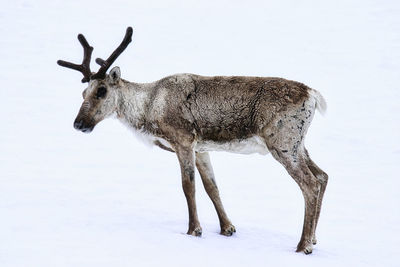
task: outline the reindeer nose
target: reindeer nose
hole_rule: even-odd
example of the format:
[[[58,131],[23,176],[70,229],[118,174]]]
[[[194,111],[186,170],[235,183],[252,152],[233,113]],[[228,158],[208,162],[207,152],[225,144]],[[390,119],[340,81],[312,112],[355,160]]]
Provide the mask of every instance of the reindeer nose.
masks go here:
[[[83,125],[83,120],[79,120],[78,122],[77,119],[74,123],[74,128],[78,130],[81,130]]]
[[[90,125],[88,126],[86,123],[85,124],[83,119],[76,119],[74,123],[74,128],[77,130],[81,131],[85,133],[89,133],[93,130],[94,126]]]

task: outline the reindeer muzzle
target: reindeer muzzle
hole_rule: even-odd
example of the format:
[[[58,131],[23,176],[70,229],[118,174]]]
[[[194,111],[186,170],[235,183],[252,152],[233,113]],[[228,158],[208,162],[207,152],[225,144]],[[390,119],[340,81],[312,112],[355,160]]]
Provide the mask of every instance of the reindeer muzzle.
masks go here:
[[[81,131],[85,133],[89,133],[93,130],[94,126],[95,125],[89,125],[85,123],[82,119],[76,119],[74,123],[74,128],[77,130]]]

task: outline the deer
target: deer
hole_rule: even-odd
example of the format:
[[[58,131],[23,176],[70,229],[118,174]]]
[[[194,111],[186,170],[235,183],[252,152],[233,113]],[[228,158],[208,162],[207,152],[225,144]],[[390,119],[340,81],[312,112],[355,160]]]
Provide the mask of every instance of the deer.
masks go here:
[[[105,61],[99,57],[94,61],[101,66],[96,73],[90,71],[90,65],[93,49],[81,33],[77,37],[85,52],[81,65],[61,60],[56,61],[61,66],[81,72],[83,76],[82,83],[88,83],[87,88],[82,92],[83,102],[73,125],[75,129],[89,134],[99,122],[113,115],[129,128],[142,135],[152,144],[176,154],[180,167],[183,191],[187,202],[189,219],[187,235],[202,236],[202,230],[197,213],[195,195],[195,166],[198,171],[205,189],[214,206],[218,216],[222,236],[231,236],[237,230],[228,217],[223,207],[209,155],[209,151],[223,151],[244,154],[257,153],[263,155],[270,153],[286,170],[300,188],[304,199],[305,207],[302,233],[296,251],[311,254],[316,241],[315,233],[320,214],[322,201],[328,180],[328,175],[313,162],[304,144],[305,137],[316,110],[323,114],[326,110],[326,101],[318,91],[299,82],[272,77],[228,76],[204,76],[186,73],[172,75],[150,83],[134,83],[121,78],[121,72],[118,66],[114,67],[107,73],[110,67],[132,40],[133,27],[128,27],[122,42]]]

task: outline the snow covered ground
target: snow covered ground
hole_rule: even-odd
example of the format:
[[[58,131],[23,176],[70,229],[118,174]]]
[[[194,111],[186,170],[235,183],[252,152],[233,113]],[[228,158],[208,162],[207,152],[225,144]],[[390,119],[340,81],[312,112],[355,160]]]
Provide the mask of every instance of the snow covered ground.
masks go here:
[[[400,92],[400,1],[392,1],[147,1],[3,0],[0,11],[0,115],[0,267],[115,266],[400,266],[398,261],[400,230],[400,142]],[[317,233],[318,242],[312,255],[307,256],[293,252],[301,234],[303,219],[303,201],[300,190],[283,168],[270,156],[211,153],[212,159],[224,205],[237,230],[236,236],[229,237],[220,236],[217,215],[197,178],[198,213],[204,230],[201,238],[187,236],[187,210],[175,155],[156,148],[148,148],[115,120],[105,120],[89,135],[74,130],[72,124],[82,101],[81,92],[86,86],[80,83],[81,74],[56,66],[57,58],[79,62],[83,55],[76,36],[81,31],[95,48],[93,57],[106,57],[119,43],[128,24],[134,27],[133,42],[115,64],[121,66],[123,77],[131,81],[150,82],[170,74],[188,72],[206,75],[232,75],[277,76],[300,81],[320,91],[328,101],[328,114],[324,117],[316,115],[308,134],[306,144],[312,157],[330,176]]]

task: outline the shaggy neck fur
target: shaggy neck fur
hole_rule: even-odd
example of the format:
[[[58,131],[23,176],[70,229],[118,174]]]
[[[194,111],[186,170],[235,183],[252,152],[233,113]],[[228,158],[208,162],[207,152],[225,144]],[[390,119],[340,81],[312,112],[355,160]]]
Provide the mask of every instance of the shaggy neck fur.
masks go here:
[[[151,92],[151,88],[146,84],[142,84],[132,83],[127,81],[121,80],[122,85],[119,91],[117,110],[117,116],[124,124],[135,129],[142,129],[145,123],[146,119],[146,108],[149,104],[150,97],[148,97]]]

